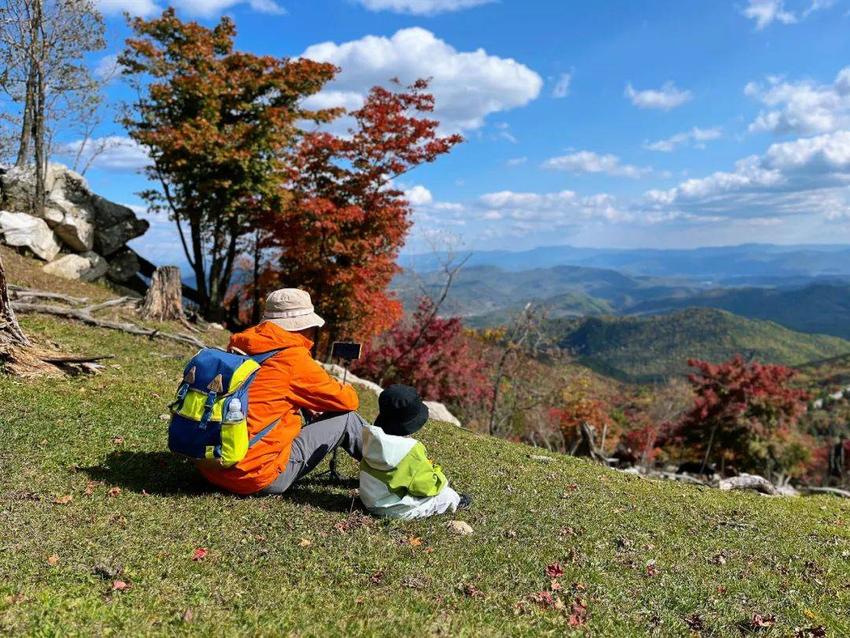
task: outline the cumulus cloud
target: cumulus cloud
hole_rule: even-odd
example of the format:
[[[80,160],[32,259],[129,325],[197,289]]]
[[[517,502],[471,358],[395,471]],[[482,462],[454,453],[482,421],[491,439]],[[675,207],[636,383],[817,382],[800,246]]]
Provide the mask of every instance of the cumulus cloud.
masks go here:
[[[678,89],[673,82],[668,82],[658,89],[637,90],[633,88],[631,83],[627,84],[624,93],[627,98],[637,107],[647,109],[658,109],[667,111],[682,105],[692,99],[692,93],[687,90]]]
[[[66,157],[75,157],[79,154],[81,158],[81,164],[112,171],[135,171],[145,167],[150,163],[149,158],[144,148],[128,137],[116,136],[109,136],[85,140],[80,139],[64,145],[60,150],[60,154]]]
[[[756,25],[756,30],[762,30],[774,22],[778,22],[784,24],[791,24],[797,22],[797,17],[791,12],[785,9],[784,4],[784,0],[748,0],[747,6],[742,9],[742,14],[746,17],[755,21]],[[817,0],[813,3],[817,5]]]
[[[569,92],[571,81],[571,73],[562,73],[558,78],[552,90],[552,97],[560,99],[561,98],[566,98]]]
[[[652,172],[650,167],[640,167],[628,164],[623,164],[618,156],[611,154],[600,154],[590,151],[579,151],[572,153],[548,159],[543,163],[543,167],[548,169],[565,171],[573,173],[602,173],[614,176],[620,176],[634,178],[642,177]]]
[[[109,83],[119,76],[121,71],[121,66],[118,62],[118,54],[110,54],[101,58],[94,67],[93,71],[94,77],[103,82]]]
[[[691,130],[673,135],[665,139],[644,143],[645,149],[661,152],[671,152],[680,146],[692,146],[699,149],[704,148],[707,141],[718,139],[722,135],[722,131],[720,127],[715,127],[704,129],[694,126]]]
[[[433,197],[431,192],[425,187],[421,185],[414,185],[412,188],[405,190],[405,195],[412,206],[424,206],[433,202]]]
[[[700,216],[713,216],[761,218],[769,219],[785,215],[820,214],[830,218],[846,215],[850,209],[850,131],[838,131],[833,133],[771,145],[763,155],[755,155],[739,160],[732,171],[715,173],[703,178],[685,180],[672,189],[647,191],[644,203],[653,210],[677,210]]]
[[[427,30],[417,27],[399,30],[392,37],[370,36],[343,43],[325,42],[308,47],[301,57],[334,63],[341,68],[341,72],[328,88],[316,98],[324,105],[341,104],[345,101],[334,102],[334,96],[353,103],[356,95],[361,99],[372,85],[387,83],[394,76],[406,84],[421,78],[432,78],[430,89],[436,98],[435,117],[440,120],[444,132],[479,129],[488,115],[528,104],[539,95],[543,82],[537,73],[515,60],[487,54],[483,49],[462,53]]]
[[[488,4],[496,0],[358,0],[358,2],[366,8],[373,11],[381,11],[385,10],[399,13],[430,16],[441,13],[452,12]]]
[[[770,77],[763,83],[749,82],[745,88],[745,94],[757,100],[768,108],[761,111],[749,127],[750,132],[764,132],[801,134],[826,133],[850,126],[850,65],[840,70],[831,84],[819,84],[808,80],[789,82],[777,77]]]
[[[479,217],[485,220],[507,220],[521,223],[528,226],[543,226],[562,227],[588,221],[626,221],[632,219],[632,215],[620,209],[614,197],[605,193],[586,196],[582,196],[571,190],[550,193],[520,192],[507,190],[481,195],[475,205],[481,210]]]
[[[255,11],[268,14],[286,14],[285,9],[273,0],[173,0],[167,4],[192,15],[207,17],[218,15],[237,5],[245,4]],[[147,17],[162,11],[163,7],[152,0],[96,0],[98,8],[104,13],[109,15],[120,14],[126,11],[133,15]]]

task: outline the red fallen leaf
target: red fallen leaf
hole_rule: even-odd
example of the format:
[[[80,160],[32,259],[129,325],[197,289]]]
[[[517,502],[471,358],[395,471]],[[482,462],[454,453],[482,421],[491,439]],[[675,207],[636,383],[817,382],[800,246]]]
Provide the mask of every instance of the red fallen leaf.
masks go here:
[[[199,561],[204,559],[208,554],[208,549],[201,547],[195,549],[192,558],[193,561]]]
[[[555,605],[556,599],[550,591],[540,591],[529,595],[529,600],[545,608],[550,608]]]
[[[553,579],[562,576],[564,572],[562,565],[558,562],[553,562],[547,566],[545,571],[546,575]]]
[[[563,590],[561,585],[557,580],[553,579],[550,584],[550,590],[553,591],[559,591]]]
[[[650,560],[646,565],[646,572],[647,576],[652,577],[658,575],[659,571],[654,560]]]
[[[765,615],[754,613],[751,619],[750,625],[753,630],[765,629],[773,626],[776,621],[776,615]]]
[[[130,588],[130,584],[122,580],[114,580],[112,584],[112,591],[124,591]]]
[[[114,497],[118,496],[121,492],[121,488],[116,486],[110,488],[107,492],[107,496],[110,497]]]
[[[584,626],[586,623],[588,614],[586,602],[579,597],[576,597],[572,604],[568,619],[569,625],[574,627],[579,626]]]

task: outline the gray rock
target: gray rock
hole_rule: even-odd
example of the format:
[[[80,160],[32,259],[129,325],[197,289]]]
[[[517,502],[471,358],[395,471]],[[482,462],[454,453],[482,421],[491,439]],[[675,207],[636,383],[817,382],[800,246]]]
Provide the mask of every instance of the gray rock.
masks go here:
[[[101,255],[110,256],[116,252],[129,241],[144,234],[149,227],[149,222],[138,218],[130,208],[109,201],[94,194],[93,201],[95,216],[95,248]]]
[[[131,248],[124,248],[110,256],[109,265],[109,269],[107,275],[110,280],[120,283],[126,282],[133,278],[140,270],[140,264],[138,256]]]
[[[46,273],[67,279],[91,282],[101,277],[107,273],[109,266],[106,260],[95,252],[89,252],[81,254],[69,254],[47,264],[42,268]]]
[[[433,401],[424,401],[429,411],[429,418],[436,421],[440,421],[452,424],[457,426],[461,426],[460,420],[450,412],[448,408],[444,404]]]
[[[32,216],[25,213],[15,213],[7,211],[0,211],[0,234],[3,238],[4,243],[11,246],[27,247],[37,256],[46,261],[54,259],[60,250],[60,246],[55,235],[44,220]]]

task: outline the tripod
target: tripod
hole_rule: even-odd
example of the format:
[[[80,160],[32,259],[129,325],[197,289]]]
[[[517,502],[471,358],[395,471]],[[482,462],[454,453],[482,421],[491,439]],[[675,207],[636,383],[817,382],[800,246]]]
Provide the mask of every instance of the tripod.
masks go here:
[[[317,475],[317,478],[327,477],[329,481],[342,482],[343,478],[339,473],[337,469],[337,457],[339,446],[337,445],[333,450],[330,458],[328,470]],[[344,363],[343,367],[344,371],[342,383],[345,385],[347,379],[348,367],[351,361],[343,359]]]

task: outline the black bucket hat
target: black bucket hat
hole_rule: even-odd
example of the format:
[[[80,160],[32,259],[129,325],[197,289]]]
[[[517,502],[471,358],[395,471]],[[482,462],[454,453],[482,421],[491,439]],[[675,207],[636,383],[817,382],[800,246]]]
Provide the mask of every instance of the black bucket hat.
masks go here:
[[[429,414],[428,408],[422,401],[414,387],[400,384],[393,384],[386,389],[379,395],[379,414],[375,421],[375,425],[389,435],[402,436],[410,435],[418,431],[427,421]]]

